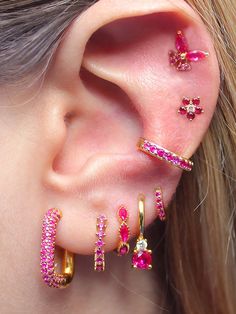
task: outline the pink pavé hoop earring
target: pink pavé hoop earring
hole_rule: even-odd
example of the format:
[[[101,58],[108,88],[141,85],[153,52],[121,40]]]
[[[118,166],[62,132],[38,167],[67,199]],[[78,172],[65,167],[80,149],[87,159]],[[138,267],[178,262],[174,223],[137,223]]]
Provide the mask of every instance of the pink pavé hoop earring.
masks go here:
[[[46,213],[43,218],[42,231],[41,245],[40,260],[40,265],[42,277],[44,281],[49,287],[60,288],[64,288],[72,281],[74,272],[74,254],[64,249],[64,254],[62,264],[62,273],[58,273],[56,270],[55,261],[55,243],[57,227],[58,223],[62,217],[62,212],[55,208],[50,208]]]
[[[166,219],[166,214],[163,201],[162,191],[160,187],[158,187],[157,189],[156,187],[155,194],[155,202],[157,214],[157,216],[161,221],[165,221]]]
[[[137,148],[141,151],[151,156],[152,157],[165,161],[174,166],[186,171],[191,171],[193,167],[193,162],[190,160],[184,157],[182,157],[166,149],[155,143],[143,138],[140,138],[137,144]]]

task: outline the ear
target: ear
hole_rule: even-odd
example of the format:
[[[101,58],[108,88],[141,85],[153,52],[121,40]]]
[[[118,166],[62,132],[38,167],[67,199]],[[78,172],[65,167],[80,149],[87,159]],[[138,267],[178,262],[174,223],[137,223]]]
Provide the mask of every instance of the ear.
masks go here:
[[[158,186],[162,187],[165,206],[170,201],[182,174],[181,170],[159,161],[151,159],[136,150],[137,139],[142,136],[186,157],[190,157],[194,153],[208,128],[216,105],[219,87],[219,69],[212,41],[205,26],[197,14],[183,1],[132,1],[112,1],[100,0],[74,21],[65,34],[52,62],[46,78],[40,101],[43,100],[42,139],[45,149],[43,157],[44,169],[43,183],[45,187],[45,207],[59,207],[63,212],[63,219],[59,227],[57,244],[74,252],[84,254],[92,253],[94,248],[96,216],[100,213],[104,213],[108,219],[106,250],[114,249],[118,241],[118,230],[117,209],[122,204],[126,205],[130,215],[129,224],[133,236],[138,230],[137,195],[141,192],[147,194],[146,225],[156,218],[153,190]],[[209,59],[194,64],[190,72],[179,72],[169,65],[168,56],[169,51],[174,49],[175,35],[177,30],[183,31],[192,49],[199,49],[209,52]],[[191,122],[177,113],[184,95],[191,98],[200,96],[205,110],[203,114]]]

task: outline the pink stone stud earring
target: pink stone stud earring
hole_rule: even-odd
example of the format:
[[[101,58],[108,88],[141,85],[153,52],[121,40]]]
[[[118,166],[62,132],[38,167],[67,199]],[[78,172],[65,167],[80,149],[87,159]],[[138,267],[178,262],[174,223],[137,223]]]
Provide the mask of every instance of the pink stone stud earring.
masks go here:
[[[176,39],[175,44],[177,51],[178,52],[171,50],[169,53],[169,59],[170,65],[174,66],[178,71],[187,71],[191,70],[191,66],[190,62],[196,62],[205,59],[208,55],[209,57],[209,53],[204,51],[198,50],[189,50],[188,47],[187,41],[185,37],[181,31],[178,31],[176,35]]]
[[[152,251],[147,249],[148,244],[147,243],[147,239],[144,238],[144,233],[145,203],[145,198],[141,193],[138,198],[139,216],[139,223],[140,233],[138,238],[136,242],[136,246],[133,253],[132,260],[132,267],[135,268],[144,270],[148,269],[149,271],[152,267]]]
[[[157,217],[162,221],[166,220],[166,215],[164,207],[162,195],[162,191],[161,188],[157,188],[155,191],[156,211],[157,209]]]
[[[204,111],[200,105],[200,97],[192,98],[192,99],[184,97],[182,101],[182,106],[179,108],[178,113],[180,113],[182,115],[186,115],[187,118],[191,121],[194,119],[196,114],[198,115],[204,112]]]
[[[143,138],[140,138],[138,143],[137,144],[137,148],[141,151],[147,154],[152,157],[165,161],[174,166],[187,171],[191,171],[193,166],[193,162],[190,160],[184,157],[182,157],[166,149],[155,143]]]
[[[47,210],[43,220],[42,231],[41,245],[40,264],[42,277],[44,281],[49,287],[60,288],[66,287],[72,280],[74,272],[74,255],[65,249],[64,254],[62,265],[62,274],[57,273],[55,269],[55,247],[56,231],[57,225],[60,220],[62,216],[61,211],[55,208]]]
[[[130,231],[129,233],[129,229],[127,225],[128,216],[128,212],[126,208],[123,206],[121,206],[118,211],[118,216],[121,222],[121,224],[119,230],[119,236],[121,241],[120,242],[118,246],[117,251],[118,256],[123,256],[129,253],[129,246],[128,242]]]
[[[97,225],[96,223],[97,233],[96,231],[97,240],[95,244],[94,264],[94,270],[97,271],[104,271],[105,269],[105,259],[104,250],[103,248],[105,244],[104,239],[105,235],[106,236],[105,232],[106,228],[106,223],[107,219],[105,215],[99,215],[97,218]]]

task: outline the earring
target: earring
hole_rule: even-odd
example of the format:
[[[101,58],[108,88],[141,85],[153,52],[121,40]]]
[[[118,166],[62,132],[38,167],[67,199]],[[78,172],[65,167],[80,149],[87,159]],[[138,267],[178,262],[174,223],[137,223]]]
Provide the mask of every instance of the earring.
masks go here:
[[[150,141],[140,137],[137,147],[139,150],[147,154],[160,160],[164,160],[172,165],[187,171],[191,171],[193,166],[193,162],[190,160],[184,157],[178,156],[177,154],[170,151]]]
[[[136,245],[133,253],[132,260],[132,267],[135,268],[144,270],[153,268],[152,267],[152,251],[147,249],[148,244],[147,243],[147,239],[144,238],[144,221],[145,215],[145,198],[141,193],[138,198],[139,218],[139,223],[140,233],[138,238],[136,242]]]
[[[43,220],[42,230],[41,249],[40,260],[41,260],[40,264],[42,277],[44,281],[49,287],[62,288],[67,286],[72,280],[74,272],[74,255],[70,252],[64,249],[64,253],[62,265],[62,274],[57,273],[55,269],[55,249],[56,229],[58,223],[62,217],[61,211],[55,208],[47,210]]]
[[[117,251],[118,256],[123,256],[129,253],[129,246],[128,242],[130,231],[129,233],[129,229],[127,225],[128,216],[128,212],[126,208],[123,206],[119,208],[118,212],[118,216],[121,222],[121,224],[119,230],[119,236],[121,240],[118,246]]]
[[[166,219],[166,215],[165,211],[162,197],[162,193],[161,188],[157,188],[155,191],[155,197],[157,213],[157,218],[158,216],[160,220],[163,221]]]
[[[175,44],[177,51],[178,52],[171,50],[169,53],[169,59],[170,65],[174,66],[178,71],[188,71],[192,69],[190,62],[196,62],[205,59],[209,54],[208,52],[197,50],[189,50],[188,47],[187,41],[185,37],[181,31],[178,31],[176,35],[176,39]]]
[[[104,271],[105,269],[105,259],[104,250],[103,248],[105,244],[104,239],[105,235],[106,236],[105,232],[106,228],[106,222],[107,220],[105,215],[99,215],[97,218],[97,223],[96,225],[97,231],[96,235],[98,239],[97,240],[95,244],[94,266],[94,270],[97,271]]]
[[[189,98],[184,97],[182,100],[182,106],[179,108],[178,113],[180,113],[182,115],[186,115],[187,118],[191,121],[194,119],[196,114],[198,114],[198,115],[204,112],[204,111],[200,105],[200,97],[196,97],[191,99]]]

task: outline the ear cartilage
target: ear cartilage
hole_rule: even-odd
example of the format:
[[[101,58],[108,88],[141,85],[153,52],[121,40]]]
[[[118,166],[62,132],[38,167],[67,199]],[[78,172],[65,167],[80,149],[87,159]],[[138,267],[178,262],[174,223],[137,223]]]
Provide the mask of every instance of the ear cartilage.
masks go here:
[[[141,151],[153,157],[167,162],[174,166],[186,171],[191,171],[193,167],[193,162],[190,160],[184,157],[182,157],[162,147],[155,143],[143,138],[140,138],[138,143],[137,144],[137,148]]]
[[[166,219],[166,215],[163,201],[162,192],[161,188],[158,187],[155,191],[155,203],[157,212],[157,216],[161,221],[165,221]]]
[[[184,97],[182,100],[182,106],[179,108],[178,113],[180,113],[182,115],[186,115],[187,119],[189,119],[191,122],[195,117],[195,116],[200,114],[204,112],[203,108],[200,105],[200,97],[190,98]]]
[[[134,251],[133,250],[132,263],[132,267],[136,269],[147,270],[153,269],[152,268],[152,251],[147,248],[148,246],[147,239],[144,238],[145,215],[145,199],[144,195],[140,194],[138,198],[139,223],[139,227],[140,231],[139,232],[139,236],[136,241],[136,245]]]
[[[128,254],[129,252],[129,244],[128,242],[130,234],[129,228],[127,224],[128,218],[128,212],[126,208],[127,207],[121,206],[118,211],[118,216],[121,223],[120,226],[119,231],[119,235],[120,241],[118,245],[117,252],[118,256],[123,256]]]
[[[175,67],[177,71],[188,71],[192,68],[190,63],[200,61],[204,59],[209,56],[209,53],[204,51],[198,50],[189,50],[188,48],[188,44],[186,39],[182,32],[183,31],[177,31],[175,45],[177,51],[173,51],[173,50],[169,51],[169,59],[170,65],[174,66]]]
[[[55,259],[55,247],[56,231],[57,225],[60,220],[62,216],[61,211],[55,208],[50,208],[46,213],[43,220],[42,231],[41,249],[40,256],[40,264],[42,277],[45,283],[50,287],[59,288],[63,288],[67,286],[72,280],[74,272],[74,254],[64,249],[64,253],[62,265],[62,273],[60,274],[56,272]]]
[[[100,272],[105,270],[105,259],[104,250],[103,248],[105,244],[104,239],[106,235],[105,232],[107,219],[105,215],[99,215],[97,218],[97,222],[96,227],[97,233],[96,231],[97,240],[95,244],[94,259],[94,271],[96,271]]]

